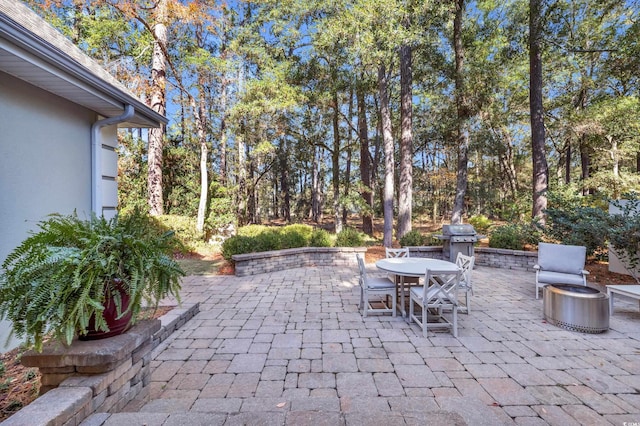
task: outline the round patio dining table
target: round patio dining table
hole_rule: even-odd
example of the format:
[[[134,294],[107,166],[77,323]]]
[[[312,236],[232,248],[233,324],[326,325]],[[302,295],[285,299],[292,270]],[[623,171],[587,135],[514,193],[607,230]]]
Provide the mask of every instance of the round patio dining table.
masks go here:
[[[381,259],[376,262],[376,267],[381,270],[400,276],[400,286],[401,310],[402,316],[406,318],[404,283],[404,277],[424,277],[427,269],[436,272],[448,273],[458,271],[459,267],[454,263],[447,261],[438,259],[410,257],[397,257],[395,258],[387,258]]]

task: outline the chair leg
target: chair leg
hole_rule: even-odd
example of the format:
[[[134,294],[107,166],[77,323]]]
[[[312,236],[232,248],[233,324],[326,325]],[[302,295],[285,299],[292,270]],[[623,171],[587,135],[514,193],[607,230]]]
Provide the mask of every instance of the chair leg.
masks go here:
[[[427,337],[427,309],[425,305],[422,305],[422,320],[423,336],[426,337]]]
[[[410,296],[409,303],[410,301],[409,312],[409,316],[408,318],[410,324],[413,320],[414,312],[414,301]]]
[[[397,312],[397,295],[395,291],[392,294],[392,317],[394,317],[395,319]]]
[[[367,318],[367,310],[369,305],[368,294],[362,298],[364,299],[363,306],[363,317]]]
[[[454,337],[458,338],[457,327],[457,305],[454,305],[453,308],[453,325],[452,323],[453,333]]]

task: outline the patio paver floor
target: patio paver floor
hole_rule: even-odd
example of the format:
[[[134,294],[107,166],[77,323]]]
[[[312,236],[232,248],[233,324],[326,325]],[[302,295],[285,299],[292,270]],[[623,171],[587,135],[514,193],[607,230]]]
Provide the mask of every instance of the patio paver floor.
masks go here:
[[[85,425],[233,425],[237,424],[292,425],[479,425],[516,424],[521,425],[640,424],[640,314],[635,303],[616,300],[616,310],[607,333],[593,335],[567,331],[544,322],[541,299],[536,301],[534,273],[477,266],[473,272],[474,291],[471,314],[459,314],[459,338],[447,332],[430,332],[426,339],[417,325],[406,323],[401,316],[371,315],[364,319],[358,311],[357,268],[309,267],[240,278],[233,276],[194,276],[184,279],[183,300],[200,302],[201,312],[156,349],[152,366],[150,401],[143,405],[135,400],[120,414],[89,416]],[[371,273],[377,273],[373,265],[367,265]]]

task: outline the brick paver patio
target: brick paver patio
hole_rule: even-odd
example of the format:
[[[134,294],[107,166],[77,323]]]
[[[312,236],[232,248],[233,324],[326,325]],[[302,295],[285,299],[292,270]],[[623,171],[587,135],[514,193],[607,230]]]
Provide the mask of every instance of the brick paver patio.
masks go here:
[[[459,315],[459,337],[454,339],[449,332],[431,332],[425,339],[418,326],[391,315],[362,317],[358,311],[357,268],[319,268],[309,267],[241,278],[230,276],[192,276],[184,280],[183,299],[200,302],[200,313],[155,350],[150,399],[146,404],[130,404],[125,413],[92,415],[84,423],[88,425],[302,425],[486,425],[507,424],[530,425],[640,425],[640,314],[636,303],[618,302],[608,332],[596,335],[566,331],[544,322],[541,299],[536,301],[534,273],[483,267],[475,268],[472,313]],[[371,273],[376,273],[374,265],[367,265]]]

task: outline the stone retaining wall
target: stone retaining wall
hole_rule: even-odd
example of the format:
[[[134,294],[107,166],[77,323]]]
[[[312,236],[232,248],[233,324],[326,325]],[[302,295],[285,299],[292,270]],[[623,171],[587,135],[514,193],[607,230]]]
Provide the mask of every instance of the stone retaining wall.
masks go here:
[[[231,256],[235,263],[236,276],[246,276],[306,266],[357,266],[355,254],[360,253],[364,255],[367,247],[349,248],[344,247],[338,248],[321,248],[308,247],[244,254]],[[507,269],[534,271],[533,267],[537,262],[537,252],[479,247],[475,248],[476,265]],[[413,246],[409,248],[411,256],[442,259],[442,246]]]
[[[28,352],[23,355],[22,362],[25,366],[38,367],[42,375],[40,397],[3,422],[2,426],[77,425],[92,413],[111,413],[118,412],[134,399],[148,399],[150,376],[151,351],[199,311],[198,303],[175,308],[157,320],[140,321],[126,333],[106,339],[87,341],[75,341],[67,348],[56,342],[52,342],[46,345],[42,353]]]
[[[476,265],[487,266],[496,268],[522,270],[534,272],[533,266],[537,263],[538,254],[537,251],[528,251],[501,249],[482,247],[475,247],[474,252]],[[442,246],[423,246],[421,247],[409,247],[411,256],[418,257],[425,257],[438,259],[442,259]]]
[[[289,269],[300,267],[313,266],[357,266],[356,253],[361,253],[363,256],[366,251],[366,247],[358,247],[354,248],[348,247],[305,247],[299,248],[233,255],[232,258],[235,263],[235,275],[240,277]]]

